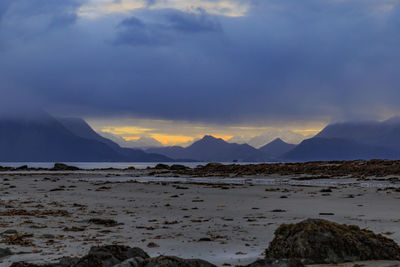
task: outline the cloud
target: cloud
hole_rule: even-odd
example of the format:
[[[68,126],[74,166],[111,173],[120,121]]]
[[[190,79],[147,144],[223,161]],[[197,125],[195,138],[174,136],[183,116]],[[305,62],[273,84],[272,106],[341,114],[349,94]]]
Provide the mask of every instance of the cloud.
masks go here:
[[[210,12],[211,8],[204,8],[204,13],[178,5],[180,1],[169,1],[168,7],[163,8],[161,1],[94,19],[79,15],[83,7],[74,1],[32,1],[40,7],[32,7],[29,0],[21,0],[11,5],[3,15],[0,31],[0,39],[13,45],[0,51],[0,85],[3,100],[12,94],[23,96],[55,112],[81,116],[118,118],[122,116],[208,123],[225,125],[230,124],[280,125],[297,121],[328,121],[363,118],[383,118],[400,112],[399,68],[400,64],[399,3],[391,0],[353,0],[345,1],[293,0],[247,1],[247,11],[240,16],[228,16]],[[210,5],[222,7],[225,1],[200,1],[200,7]],[[41,38],[17,38],[16,36],[31,36],[39,33]],[[50,30],[52,21],[62,21]],[[245,1],[233,1],[239,5]]]
[[[238,17],[245,16],[248,11],[249,11],[252,1],[234,0],[184,0],[186,1],[178,0],[117,0],[119,1],[111,0],[88,0],[87,3],[80,8],[78,13],[80,17],[96,19],[117,14],[128,14],[145,8],[156,11],[159,10],[174,9],[183,12],[195,12],[200,9],[205,10],[207,13],[215,15],[231,17]]]
[[[175,30],[188,33],[211,32],[219,32],[223,30],[219,22],[214,18],[207,14],[205,10],[200,9],[198,13],[188,13],[177,11],[171,11],[166,14],[166,18],[169,23],[168,27]]]
[[[114,43],[118,45],[126,44],[134,46],[141,45],[160,45],[169,43],[170,41],[169,37],[162,30],[158,25],[154,25],[146,24],[139,19],[135,17],[129,17],[131,18],[124,19],[118,26],[119,31]]]
[[[263,133],[255,136],[235,136],[230,139],[229,138],[229,142],[238,143],[246,143],[256,148],[259,148],[269,143],[277,138],[281,138],[283,141],[294,144],[298,144],[305,139],[310,138],[314,135],[305,135],[288,130],[281,129],[277,128],[269,128],[271,129],[266,129]]]
[[[138,17],[132,16],[121,21],[117,27],[118,33],[114,43],[118,45],[125,44],[134,46],[141,45],[168,45],[182,38],[180,33],[187,34],[192,34],[214,32],[222,32],[222,28],[218,21],[215,17],[209,15],[203,9],[196,13],[188,13],[175,10],[165,10],[161,12],[156,12],[159,21],[155,22],[145,22]]]
[[[34,37],[39,34],[42,34],[50,30],[54,30],[74,24],[78,17],[76,12],[84,1],[74,0],[55,0],[51,1],[43,0],[22,0],[16,1],[2,0],[0,4],[0,21],[2,28],[0,30],[0,34],[6,34],[7,39],[21,38],[25,39]]]
[[[162,147],[162,143],[151,137],[140,137],[136,139],[127,141],[125,139],[118,135],[107,132],[99,132],[100,135],[113,141],[120,145],[121,147],[134,148],[143,148]]]

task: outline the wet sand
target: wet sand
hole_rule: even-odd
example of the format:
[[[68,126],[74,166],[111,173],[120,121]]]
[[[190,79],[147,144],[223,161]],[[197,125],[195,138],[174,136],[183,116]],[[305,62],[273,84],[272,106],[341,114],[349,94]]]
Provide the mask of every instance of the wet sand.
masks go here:
[[[248,184],[249,177],[237,184],[230,182],[223,184],[200,183],[164,182],[162,178],[148,183],[128,181],[127,177],[144,176],[139,172],[126,173],[101,171],[89,172],[64,172],[56,173],[30,172],[20,173],[16,172],[0,174],[0,232],[7,233],[1,235],[0,247],[9,248],[17,254],[0,260],[0,266],[8,266],[13,262],[22,260],[39,263],[55,260],[63,256],[83,256],[91,246],[103,244],[120,244],[141,247],[152,256],[163,255],[173,255],[185,258],[201,258],[219,266],[251,263],[262,255],[272,238],[275,230],[281,223],[293,223],[308,218],[322,218],[341,223],[355,224],[385,235],[400,243],[400,215],[399,210],[400,196],[395,183],[389,188],[382,177],[368,179],[368,185],[346,178],[328,179],[334,184],[314,183],[310,182],[306,184],[284,183]],[[98,225],[88,221],[95,218],[115,220],[119,225]],[[297,177],[269,175],[255,178],[280,181]]]

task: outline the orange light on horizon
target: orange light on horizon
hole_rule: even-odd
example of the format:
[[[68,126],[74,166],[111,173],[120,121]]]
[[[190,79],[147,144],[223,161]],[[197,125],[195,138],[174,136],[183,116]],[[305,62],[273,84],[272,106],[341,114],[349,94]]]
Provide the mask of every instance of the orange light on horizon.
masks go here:
[[[139,137],[126,137],[122,136],[122,138],[126,141],[138,140],[141,138]]]
[[[174,145],[187,143],[192,141],[196,138],[191,136],[178,135],[174,135],[156,134],[150,134],[150,136],[158,141],[164,145]]]

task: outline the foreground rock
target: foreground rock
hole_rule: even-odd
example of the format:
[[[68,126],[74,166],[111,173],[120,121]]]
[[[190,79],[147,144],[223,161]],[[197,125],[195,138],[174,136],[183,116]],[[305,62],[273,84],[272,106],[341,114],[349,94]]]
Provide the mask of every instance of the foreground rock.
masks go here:
[[[300,259],[306,264],[331,264],[356,261],[379,260],[400,260],[400,247],[392,240],[381,235],[373,233],[372,231],[360,229],[358,226],[350,225],[344,225],[335,223],[320,219],[308,219],[296,224],[282,224],[275,232],[275,237],[266,251],[267,257],[278,259],[296,258]]]
[[[6,248],[7,249],[0,248],[0,258],[6,257],[12,255],[13,255],[13,254],[10,249]]]
[[[55,163],[53,168],[51,169],[54,171],[72,171],[81,170],[77,167],[68,165],[61,163]]]
[[[203,260],[195,259],[186,260],[177,257],[169,256],[160,256],[155,258],[146,258],[148,259],[138,258],[129,259],[121,263],[113,267],[216,267],[212,264]]]
[[[255,262],[248,265],[242,267],[304,267],[304,265],[300,260],[296,259],[283,260],[265,259],[261,259],[256,261]]]
[[[92,247],[87,255],[81,258],[63,258],[57,263],[39,265],[22,262],[13,263],[10,267],[177,267],[175,266],[184,267],[215,267],[215,265],[202,260],[190,259],[192,260],[187,260],[176,257],[166,256],[161,256],[154,258],[150,258],[148,254],[139,248],[131,248],[126,246],[114,245],[106,245],[108,246]]]

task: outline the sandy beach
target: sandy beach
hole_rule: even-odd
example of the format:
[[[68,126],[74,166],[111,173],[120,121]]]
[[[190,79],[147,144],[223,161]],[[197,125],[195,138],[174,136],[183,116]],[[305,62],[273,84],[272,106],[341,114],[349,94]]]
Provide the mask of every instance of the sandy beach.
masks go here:
[[[177,175],[155,175],[143,170],[119,171],[104,171],[56,172],[33,171],[6,172],[0,173],[0,215],[1,248],[10,248],[15,254],[0,260],[0,266],[6,267],[17,261],[26,261],[34,263],[51,262],[63,256],[82,256],[93,246],[103,244],[121,244],[144,249],[152,256],[163,255],[173,255],[185,258],[200,258],[220,266],[245,265],[263,257],[263,253],[272,239],[275,228],[284,223],[293,223],[309,218],[321,218],[340,223],[354,224],[384,235],[400,243],[400,223],[398,182],[385,178],[370,177],[363,182],[347,178],[330,178],[327,184],[310,181],[306,184],[293,183],[299,176],[287,176],[271,175],[257,178],[258,183],[252,184],[251,176],[231,178],[225,183],[220,182],[210,183],[208,179],[203,183],[187,181],[174,182],[166,178],[185,178]],[[381,262],[370,266],[396,266]],[[283,179],[287,183],[273,183]],[[264,184],[260,183],[263,179],[270,182]],[[157,181],[149,179],[157,176]],[[132,181],[141,178],[140,182]]]

